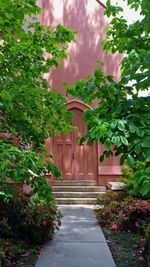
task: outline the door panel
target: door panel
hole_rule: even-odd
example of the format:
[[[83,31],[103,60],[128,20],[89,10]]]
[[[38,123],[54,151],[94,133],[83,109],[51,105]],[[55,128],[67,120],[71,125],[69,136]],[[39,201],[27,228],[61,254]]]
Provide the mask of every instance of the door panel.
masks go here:
[[[65,134],[61,134],[59,137],[55,137],[53,140],[53,147],[54,161],[55,163],[61,171],[62,172],[65,179],[73,179],[73,164],[72,160],[73,148],[73,141],[72,143],[73,138],[72,137],[73,133],[70,133],[66,135]]]
[[[78,128],[77,130],[66,135],[62,133],[59,137],[55,137],[53,140],[53,148],[54,160],[57,166],[59,167],[63,174],[64,179],[71,180],[96,180],[97,178],[97,154],[96,143],[93,143],[93,145],[87,145],[87,142],[85,142],[81,145],[79,145],[78,140],[78,138],[82,136],[86,133],[87,129],[87,127],[84,123],[82,117],[83,113],[79,110],[77,109],[73,109],[74,114],[73,121],[73,125],[77,127]]]

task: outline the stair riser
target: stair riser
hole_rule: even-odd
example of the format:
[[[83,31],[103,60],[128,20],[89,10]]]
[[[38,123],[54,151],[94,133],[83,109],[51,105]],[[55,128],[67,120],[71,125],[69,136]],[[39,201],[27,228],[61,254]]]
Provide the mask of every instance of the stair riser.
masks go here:
[[[69,193],[65,192],[59,193],[61,192],[54,192],[54,196],[57,198],[97,198],[97,197],[102,195],[106,193],[105,192],[103,193],[104,192],[96,193],[98,192],[94,193],[87,193],[85,194],[84,192],[74,193],[76,192]]]
[[[82,204],[80,205],[85,204],[92,205],[96,205],[96,199],[90,200],[84,199],[86,200],[81,199],[83,200],[77,200],[79,199],[74,200],[66,199],[67,200],[56,199],[57,203],[60,204],[64,205],[75,204]]]
[[[104,187],[82,187],[80,188],[76,187],[78,188],[74,187],[59,187],[53,186],[55,187],[52,187],[54,192],[106,192],[106,188]]]

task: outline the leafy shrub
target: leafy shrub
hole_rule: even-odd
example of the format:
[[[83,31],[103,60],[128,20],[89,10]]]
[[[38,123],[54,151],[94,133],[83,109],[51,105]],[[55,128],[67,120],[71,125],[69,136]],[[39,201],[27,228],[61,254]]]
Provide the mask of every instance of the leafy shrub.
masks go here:
[[[102,205],[106,206],[110,204],[113,201],[122,201],[126,196],[127,198],[127,193],[124,191],[114,192],[116,191],[107,191],[106,194],[104,194],[101,198],[101,196],[97,198],[97,203],[98,205]]]
[[[42,199],[37,196],[39,195],[33,195],[29,193],[23,194],[24,193],[19,193],[9,200],[9,202],[5,202],[3,197],[0,197],[0,207],[1,211],[0,218],[0,234],[1,238],[0,249],[0,254],[3,264],[8,260],[12,262],[19,255],[26,252],[30,248],[36,247],[43,244],[48,238],[51,238],[55,230],[59,227],[60,223],[61,213],[57,209],[56,204],[54,200],[48,204]]]
[[[136,161],[135,165],[133,168],[129,167],[126,167],[122,168],[122,171],[124,175],[123,181],[127,184],[129,189],[129,193],[135,196],[150,198],[150,158],[149,158],[144,161]]]

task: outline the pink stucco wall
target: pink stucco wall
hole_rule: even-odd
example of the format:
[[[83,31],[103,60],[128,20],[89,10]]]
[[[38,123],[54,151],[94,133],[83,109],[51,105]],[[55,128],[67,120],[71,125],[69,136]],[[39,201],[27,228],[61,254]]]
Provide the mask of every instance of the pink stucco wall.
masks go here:
[[[63,87],[62,83],[66,82],[70,84],[74,84],[77,79],[85,78],[88,74],[92,74],[97,64],[96,62],[99,61],[103,62],[103,69],[106,74],[110,74],[114,76],[115,80],[119,80],[119,64],[122,57],[118,54],[113,55],[110,53],[106,55],[103,51],[101,43],[105,36],[105,29],[108,24],[107,20],[104,16],[104,6],[99,3],[95,0],[39,0],[39,4],[42,9],[42,13],[40,17],[40,20],[43,25],[50,25],[54,28],[57,24],[61,24],[79,32],[76,36],[76,42],[69,45],[68,51],[69,55],[67,60],[65,60],[59,68],[54,70],[50,73],[45,76],[49,82],[49,84],[59,92],[63,94],[66,93]],[[99,165],[98,170],[98,174],[101,176],[111,176],[120,175],[121,173],[119,165],[118,158],[111,158],[106,160],[103,164]],[[98,147],[98,155],[102,152],[103,148],[100,144]],[[51,148],[51,139],[47,143],[47,149],[50,150]],[[70,100],[74,97],[70,96],[68,100]],[[96,106],[96,102],[92,105]]]
[[[43,25],[50,25],[54,28],[59,23],[72,29],[78,31],[76,38],[76,43],[72,43],[69,47],[68,51],[69,55],[68,59],[64,61],[62,65],[58,69],[54,70],[46,76],[51,86],[56,89],[60,92],[65,94],[62,84],[63,82],[67,82],[73,85],[77,79],[85,78],[88,74],[92,74],[94,70],[97,65],[96,61],[102,61],[105,73],[113,75],[115,79],[119,79],[119,69],[120,55],[118,54],[113,55],[109,53],[107,56],[103,51],[101,45],[101,41],[105,36],[104,28],[105,29],[107,25],[107,21],[103,14],[104,14],[104,7],[95,0],[40,0],[40,4],[42,9],[41,21]]]

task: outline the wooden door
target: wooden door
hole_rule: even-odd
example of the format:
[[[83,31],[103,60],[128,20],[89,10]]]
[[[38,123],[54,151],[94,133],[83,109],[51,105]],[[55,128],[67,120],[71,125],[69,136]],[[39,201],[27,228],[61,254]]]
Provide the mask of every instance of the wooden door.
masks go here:
[[[82,136],[86,133],[87,129],[87,127],[84,123],[82,118],[83,112],[77,109],[73,109],[72,111],[74,112],[73,125],[79,128],[75,131],[68,134],[63,134],[63,133],[59,136],[54,138],[53,141],[53,149],[54,159],[55,163],[61,171],[65,180],[97,180],[97,150],[96,143],[93,143],[93,145],[87,145],[86,141],[83,145],[79,145],[78,140],[78,138]]]

